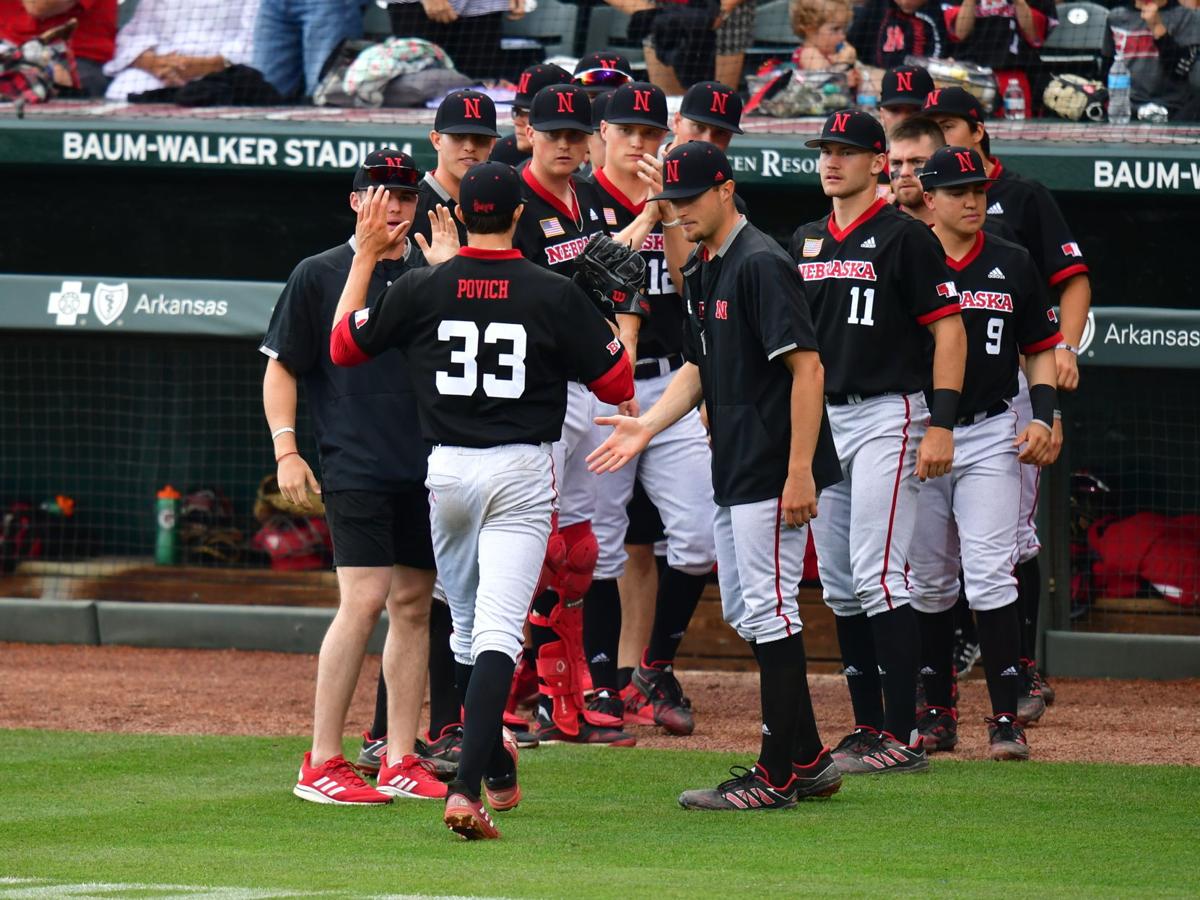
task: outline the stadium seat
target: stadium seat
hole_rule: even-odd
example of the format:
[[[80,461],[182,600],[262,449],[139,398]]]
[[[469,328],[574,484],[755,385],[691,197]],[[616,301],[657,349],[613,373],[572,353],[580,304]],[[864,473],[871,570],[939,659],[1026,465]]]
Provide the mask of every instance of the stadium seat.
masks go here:
[[[1100,76],[1102,64],[1102,53],[1107,25],[1108,9],[1094,2],[1068,2],[1060,5],[1057,10],[1058,25],[1050,33],[1041,50],[1040,59],[1049,73],[1068,73],[1093,78]]]
[[[618,50],[626,56],[638,77],[645,77],[645,65],[644,54],[641,43],[635,43],[628,38],[627,30],[630,19],[628,15],[606,4],[592,7],[587,37],[587,48]]]
[[[506,50],[518,50],[527,49],[526,42],[533,41],[540,48],[539,59],[559,55],[574,55],[572,51],[577,19],[579,14],[577,6],[556,0],[539,0],[535,10],[515,21],[506,18],[503,24],[502,43]]]
[[[387,4],[381,0],[375,0],[365,6],[363,20],[363,36],[368,39],[383,40],[392,36],[391,24],[387,11]]]
[[[772,58],[782,61],[788,61],[801,40],[792,32],[788,0],[766,0],[757,9],[754,31],[754,42],[746,55],[745,72],[752,75],[762,63]]]
[[[139,0],[118,0],[118,28],[122,27],[131,19],[138,4]]]

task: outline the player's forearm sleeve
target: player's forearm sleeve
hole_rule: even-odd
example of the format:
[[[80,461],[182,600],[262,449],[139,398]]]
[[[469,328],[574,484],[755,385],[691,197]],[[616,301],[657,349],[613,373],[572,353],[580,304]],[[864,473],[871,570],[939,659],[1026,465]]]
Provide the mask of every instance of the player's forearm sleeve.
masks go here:
[[[599,378],[588,383],[588,388],[602,402],[615,405],[630,399],[634,396],[634,383],[632,369],[627,356],[622,354],[608,371]]]
[[[330,337],[330,353],[331,359],[337,366],[352,367],[367,362],[370,358],[358,345],[353,335],[350,324],[353,314],[348,314],[342,318],[332,331]]]

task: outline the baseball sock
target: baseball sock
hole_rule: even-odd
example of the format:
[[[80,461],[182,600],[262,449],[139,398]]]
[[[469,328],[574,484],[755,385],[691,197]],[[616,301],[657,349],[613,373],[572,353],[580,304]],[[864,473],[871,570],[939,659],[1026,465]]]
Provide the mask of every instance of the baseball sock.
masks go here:
[[[616,579],[594,579],[583,603],[583,634],[585,651],[594,688],[617,688],[617,660],[621,627],[621,605]]]
[[[370,736],[374,741],[387,736],[387,689],[384,674],[381,668],[377,685],[377,692],[373,723],[370,730]]]
[[[954,608],[954,622],[956,631],[960,631],[965,641],[977,644],[979,639],[974,616],[964,593],[960,592],[957,602]]]
[[[1036,658],[1037,633],[1041,586],[1041,576],[1038,556],[1017,564],[1016,570],[1018,585],[1017,609],[1020,629],[1019,635],[1020,645],[1019,652],[1021,658],[1031,660]]]
[[[1020,692],[1019,661],[1019,626],[1017,604],[1011,603],[998,609],[977,612],[984,667],[993,715],[1005,713],[1015,716]]]
[[[461,791],[478,800],[482,778],[485,773],[493,777],[512,773],[511,757],[503,750],[501,738],[502,716],[516,663],[504,653],[497,651],[485,651],[477,657],[474,667],[455,662],[456,677],[460,686],[465,685],[465,723],[458,772],[450,787],[450,791]]]
[[[760,668],[760,698],[762,714],[762,736],[758,762],[772,785],[783,786],[792,778],[792,760],[802,758],[809,763],[822,748],[816,733],[806,675],[806,661],[802,635],[798,633],[780,640],[751,644]],[[798,733],[800,722],[806,718],[812,724],[811,732],[807,727],[803,736]]]
[[[864,613],[851,616],[835,616],[835,620],[841,655],[854,713],[856,725],[866,726],[880,731],[884,725],[884,713],[874,637],[868,618]]]
[[[919,637],[915,613],[907,603],[869,618],[870,626],[876,642],[876,651],[881,671],[880,679],[884,698],[885,730],[902,743],[911,745],[914,739],[916,678],[918,669]]]
[[[654,620],[649,641],[647,659],[653,662],[673,662],[707,581],[707,575],[690,575],[668,565],[660,574]]]
[[[451,614],[447,604],[434,600],[430,615],[429,683],[430,710],[429,737],[435,741],[446,727],[460,722],[461,712],[461,703],[456,684],[455,661],[449,644],[452,627]]]
[[[541,647],[559,639],[554,630],[546,626],[536,625],[530,622],[530,633],[531,645],[527,653],[528,662],[536,673],[538,657]],[[546,618],[560,601],[558,593],[550,588],[535,597],[532,604],[532,611]],[[550,699],[544,694],[537,699],[537,706],[544,709],[548,713],[551,706]],[[540,676],[537,683],[542,683]]]
[[[920,675],[924,685],[927,703],[931,706],[950,708],[953,704],[953,659],[956,611],[952,608],[938,613],[915,612],[918,622],[920,638]]]

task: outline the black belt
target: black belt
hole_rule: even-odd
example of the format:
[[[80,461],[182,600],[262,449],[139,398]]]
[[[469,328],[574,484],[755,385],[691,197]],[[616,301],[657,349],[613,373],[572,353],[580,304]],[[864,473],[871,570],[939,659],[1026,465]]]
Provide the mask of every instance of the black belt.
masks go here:
[[[683,356],[677,352],[666,356],[644,359],[637,362],[634,368],[634,379],[641,380],[658,377],[681,368],[684,362]],[[663,371],[663,364],[664,360],[666,364],[666,372]]]
[[[859,394],[854,393],[828,394],[825,395],[826,403],[833,406],[840,406],[860,403],[865,400],[884,395],[886,392],[876,392]]]
[[[979,412],[963,415],[956,418],[954,423],[955,427],[968,426],[1002,414],[1010,409],[1008,401],[1001,400],[984,410]]]

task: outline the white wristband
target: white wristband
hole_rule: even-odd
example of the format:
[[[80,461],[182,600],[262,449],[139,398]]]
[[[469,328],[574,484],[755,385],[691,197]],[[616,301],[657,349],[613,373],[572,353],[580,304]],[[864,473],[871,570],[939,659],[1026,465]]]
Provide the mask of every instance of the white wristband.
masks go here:
[[[1079,355],[1080,351],[1077,347],[1065,342],[1056,345],[1054,349],[1059,350],[1066,350],[1077,356]]]
[[[296,434],[296,428],[289,426],[284,426],[272,432],[271,437],[273,441],[281,435],[287,433]]]

